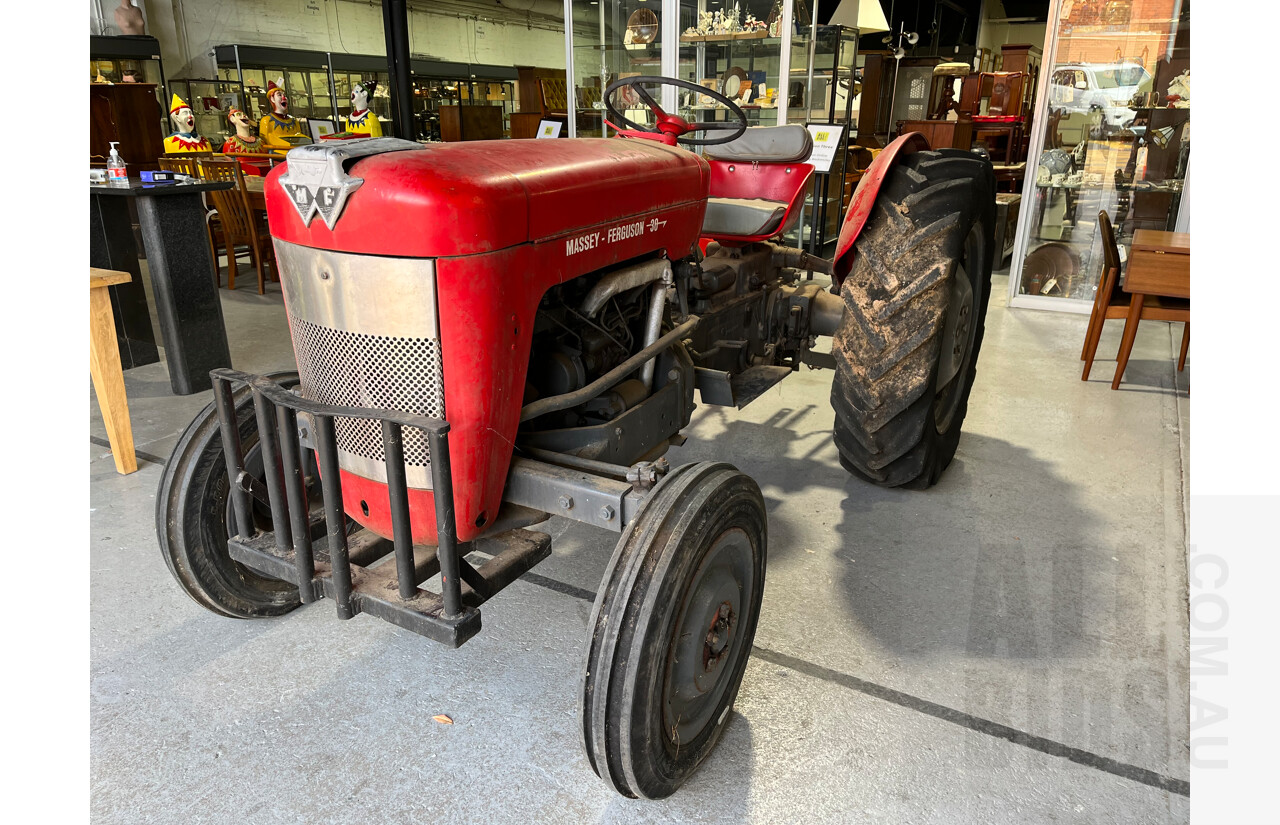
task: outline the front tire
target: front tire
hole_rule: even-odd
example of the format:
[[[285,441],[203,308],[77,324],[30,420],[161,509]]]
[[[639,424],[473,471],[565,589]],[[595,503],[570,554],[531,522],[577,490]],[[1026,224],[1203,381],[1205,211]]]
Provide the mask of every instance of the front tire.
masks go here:
[[[752,479],[728,464],[706,462],[677,467],[657,486],[621,537],[592,612],[581,714],[585,748],[593,770],[617,792],[629,797],[662,798],[672,794],[705,760],[722,734],[743,678],[757,624],[764,584],[768,522],[760,489]]]
[[[923,489],[936,483],[956,452],[975,372],[990,292],[995,211],[995,181],[990,163],[957,149],[908,154],[890,173],[876,199],[870,219],[856,241],[853,268],[840,289],[846,308],[831,347],[837,365],[831,398],[835,412],[834,437],[842,465],[854,475],[881,486]]]
[[[177,582],[194,601],[213,612],[231,618],[263,618],[283,615],[299,606],[301,600],[296,585],[263,576],[232,560],[226,543],[235,530],[230,501],[230,484],[222,449],[222,439],[215,404],[211,404],[198,414],[182,435],[164,469],[157,495],[157,534],[165,562]],[[258,442],[258,432],[251,392],[243,386],[232,396],[240,430],[245,469],[260,480],[265,478]],[[261,529],[270,529],[270,516],[260,504],[253,503],[255,521]],[[298,384],[297,373],[268,376],[285,387]]]

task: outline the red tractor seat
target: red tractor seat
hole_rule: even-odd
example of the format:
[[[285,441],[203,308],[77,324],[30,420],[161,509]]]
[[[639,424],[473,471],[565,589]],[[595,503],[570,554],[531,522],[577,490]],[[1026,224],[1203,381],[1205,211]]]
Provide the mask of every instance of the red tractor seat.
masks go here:
[[[788,203],[761,199],[721,198],[708,198],[702,229],[704,235],[713,236],[725,235],[750,236],[772,234],[778,230],[787,210]]]
[[[809,131],[801,125],[792,124],[772,127],[750,127],[739,137],[727,143],[706,147],[704,153],[708,159],[749,163],[786,163],[801,162],[807,159],[812,151],[813,141]]]
[[[770,238],[790,229],[799,218],[800,210],[796,208],[813,173],[813,167],[804,162],[812,152],[813,140],[808,130],[799,124],[786,126],[749,128],[738,138],[727,143],[707,147],[704,151],[711,164],[711,186],[702,227],[703,236],[734,245]]]

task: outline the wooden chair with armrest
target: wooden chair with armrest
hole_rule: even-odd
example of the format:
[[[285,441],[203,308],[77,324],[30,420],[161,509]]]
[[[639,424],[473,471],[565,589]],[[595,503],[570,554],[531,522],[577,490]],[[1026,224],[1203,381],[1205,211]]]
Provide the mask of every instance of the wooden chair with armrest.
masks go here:
[[[1081,357],[1085,362],[1081,380],[1088,380],[1105,320],[1128,318],[1134,297],[1123,291],[1120,277],[1121,263],[1112,225],[1106,211],[1100,211],[1098,218],[1104,256],[1103,271],[1091,313]],[[1180,299],[1148,295],[1143,297],[1140,319],[1185,322],[1181,352],[1178,363],[1179,372],[1184,368],[1189,339],[1189,301]]]
[[[234,188],[210,192],[221,218],[223,238],[228,260],[228,288],[234,290],[237,271],[237,246],[246,246],[257,271],[259,294],[264,294],[269,263],[274,260],[270,234],[257,213],[250,207],[242,170],[237,159],[206,159],[200,163],[202,178],[211,181],[227,181],[235,184]]]
[[[158,164],[162,170],[171,171],[198,179],[202,177],[200,171],[200,159],[211,157],[204,153],[177,153],[164,156],[158,159]],[[216,209],[210,206],[207,193],[201,195],[206,211],[206,231],[214,263],[215,285],[221,286],[220,270],[218,264],[219,252],[216,239],[221,233],[221,223]]]

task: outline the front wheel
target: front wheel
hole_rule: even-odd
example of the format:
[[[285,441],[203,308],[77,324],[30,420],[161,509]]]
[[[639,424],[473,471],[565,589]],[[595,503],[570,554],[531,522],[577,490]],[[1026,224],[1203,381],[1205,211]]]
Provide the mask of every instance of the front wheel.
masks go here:
[[[236,529],[230,498],[230,482],[223,454],[219,420],[213,403],[200,412],[182,435],[164,469],[157,495],[157,531],[163,557],[176,581],[193,600],[213,612],[232,618],[262,618],[283,615],[301,604],[296,585],[260,575],[230,558],[227,542]],[[252,395],[247,387],[241,387],[233,396],[247,472],[261,482],[265,478]],[[271,530],[269,509],[251,499],[255,524],[261,529]],[[297,373],[268,376],[285,386],[297,385]]]
[[[660,482],[621,537],[592,612],[581,713],[585,748],[593,770],[615,790],[628,797],[663,798],[673,793],[709,755],[724,729],[744,675],[758,619],[764,584],[768,522],[760,489],[752,479],[726,463],[705,462],[678,467]]]
[[[877,196],[870,219],[856,241],[853,267],[840,292],[846,308],[831,347],[837,364],[831,397],[835,412],[834,437],[842,465],[854,475],[882,486],[924,489],[936,483],[956,452],[974,378],[990,290],[995,210],[995,183],[991,164],[969,153],[951,150],[912,153],[893,168]]]

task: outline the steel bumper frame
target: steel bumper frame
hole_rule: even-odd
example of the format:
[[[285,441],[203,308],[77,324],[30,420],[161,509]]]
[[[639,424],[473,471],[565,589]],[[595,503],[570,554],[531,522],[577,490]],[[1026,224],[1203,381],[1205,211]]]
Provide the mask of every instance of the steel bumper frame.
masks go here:
[[[334,600],[340,620],[365,612],[454,648],[462,644],[481,630],[480,605],[550,554],[550,535],[518,528],[463,544],[458,543],[452,489],[447,421],[390,410],[334,406],[311,401],[264,377],[223,368],[211,371],[236,528],[227,545],[232,559],[262,574],[296,584],[303,604],[327,597]],[[336,416],[380,421],[385,449],[393,535],[390,541],[361,528],[350,533],[343,506],[334,422]],[[412,546],[402,431],[404,427],[417,427],[428,436],[438,535],[437,546]],[[247,385],[253,396],[264,468],[279,468],[266,474],[265,489],[244,471],[244,458],[233,394],[233,384]],[[323,504],[323,518],[314,520],[304,485],[303,445],[309,441],[317,453]],[[252,517],[251,496],[270,507],[271,531],[258,531]],[[474,549],[491,555],[477,568],[464,557]],[[433,593],[418,586],[440,573],[441,593]],[[393,551],[395,565],[372,566]]]

